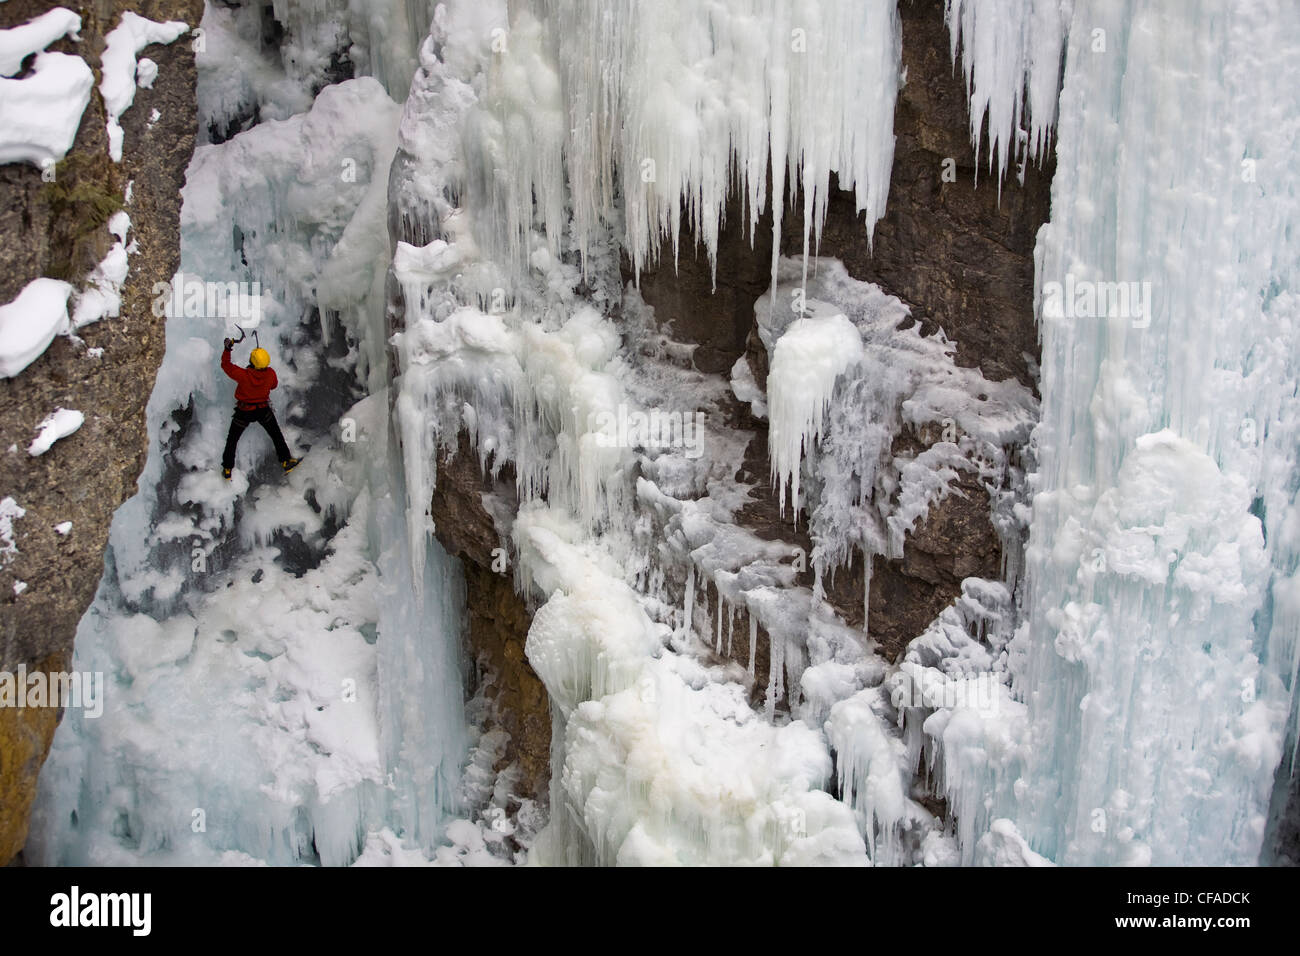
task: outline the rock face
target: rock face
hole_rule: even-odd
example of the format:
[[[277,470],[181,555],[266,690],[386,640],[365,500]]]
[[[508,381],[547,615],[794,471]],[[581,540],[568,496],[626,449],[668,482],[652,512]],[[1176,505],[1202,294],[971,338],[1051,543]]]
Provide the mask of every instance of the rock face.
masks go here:
[[[941,2],[900,4],[906,84],[900,90],[895,116],[896,146],[886,215],[876,226],[870,249],[862,216],[855,212],[852,193],[832,192],[818,254],[840,259],[855,279],[872,282],[906,302],[927,335],[938,328],[957,345],[955,360],[995,381],[1014,378],[1032,389],[1038,347],[1033,312],[1033,247],[1037,231],[1049,214],[1052,167],[1027,167],[1022,185],[1009,176],[999,195],[997,177],[979,169],[970,143],[967,98],[960,72],[953,66]],[[696,343],[695,362],[700,371],[725,373],[743,354],[761,387],[766,383],[767,357],[754,328],[753,304],[770,282],[771,218],[764,216],[752,241],[742,230],[739,206],[729,210],[719,250],[715,293],[707,259],[690,255],[687,240],[675,271],[671,263],[641,277],[641,294],[677,340]],[[868,632],[891,660],[959,594],[965,576],[999,577],[1002,558],[1000,541],[990,522],[988,495],[975,479],[957,481],[957,492],[936,505],[908,538],[900,561],[876,560],[872,570]],[[755,432],[740,477],[755,483],[756,492],[740,518],[759,536],[811,548],[803,525],[781,518],[770,488],[766,424],[742,412],[737,424]],[[827,598],[850,625],[862,626],[863,564],[857,559],[826,582]],[[803,238],[802,202],[788,204],[782,239],[783,255],[801,255]],[[894,451],[922,451],[934,437],[908,435]]]
[[[26,513],[13,523],[17,555],[0,570],[0,671],[67,670],[78,622],[91,601],[102,573],[109,526],[115,509],[133,493],[147,455],[145,409],[165,347],[164,320],[152,315],[153,283],[169,281],[179,265],[179,192],[195,141],[196,119],[194,53],[187,38],[145,50],[160,69],[152,89],[140,89],[121,121],[126,133],[123,161],[116,165],[108,159],[104,106],[97,89],[104,38],[127,9],[154,20],[183,20],[194,27],[203,15],[203,0],[117,0],[82,5],[81,43],[63,39],[49,48],[81,55],[96,72],[96,88],[69,156],[55,171],[59,186],[82,186],[81,190],[55,191],[32,165],[0,165],[0,231],[7,239],[0,251],[0,301],[9,303],[30,280],[47,275],[78,283],[100,260],[112,244],[96,199],[121,200],[132,182],[130,239],[139,243],[123,293],[121,316],[82,328],[80,340],[58,336],[47,352],[16,377],[0,381],[0,495],[12,496]],[[37,776],[60,716],[57,710],[0,708],[0,866],[12,859],[22,847]],[[39,458],[25,453],[39,422],[59,406],[84,412],[84,425]],[[12,0],[0,6],[0,27],[17,26],[51,7],[42,0]],[[72,521],[68,535],[57,534],[55,524]],[[27,585],[20,595],[13,588],[19,580]]]
[[[474,667],[469,693],[482,692],[491,706],[485,731],[504,730],[510,739],[495,769],[499,772],[514,763],[520,772],[516,790],[522,798],[536,798],[547,793],[551,736],[549,699],[544,685],[528,663],[524,649],[532,611],[516,593],[504,541],[498,531],[497,520],[510,520],[517,508],[514,472],[507,466],[496,480],[483,476],[466,434],[461,432],[455,456],[440,455],[431,511],[440,544],[463,562],[465,573],[469,655]],[[484,494],[500,513],[496,520],[485,505]]]
[[[899,4],[902,27],[902,58],[908,80],[899,93],[895,117],[896,146],[886,215],[876,226],[871,250],[863,240],[862,216],[855,215],[851,196],[843,192],[832,197],[823,233],[822,252],[840,258],[854,277],[876,283],[911,305],[926,331],[938,326],[957,344],[956,363],[980,369],[993,382],[1014,377],[1030,388],[1037,388],[1030,362],[1036,364],[1039,351],[1033,312],[1033,249],[1038,229],[1048,219],[1054,162],[1049,156],[1041,167],[1028,162],[1021,185],[1010,170],[1000,189],[996,172],[989,173],[987,153],[976,160],[970,141],[967,98],[962,77],[953,64],[940,0]],[[786,239],[786,253],[797,253],[802,226],[797,206]]]

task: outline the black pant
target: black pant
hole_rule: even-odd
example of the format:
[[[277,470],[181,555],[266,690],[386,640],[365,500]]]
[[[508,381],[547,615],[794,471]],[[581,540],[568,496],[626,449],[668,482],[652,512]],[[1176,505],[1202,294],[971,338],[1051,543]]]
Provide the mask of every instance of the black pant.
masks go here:
[[[292,458],[289,449],[279,427],[271,407],[268,405],[248,410],[236,408],[233,415],[223,455],[223,467],[228,470],[233,468],[238,443],[244,431],[250,424],[257,423],[263,427],[273,442],[277,456],[282,464]]]

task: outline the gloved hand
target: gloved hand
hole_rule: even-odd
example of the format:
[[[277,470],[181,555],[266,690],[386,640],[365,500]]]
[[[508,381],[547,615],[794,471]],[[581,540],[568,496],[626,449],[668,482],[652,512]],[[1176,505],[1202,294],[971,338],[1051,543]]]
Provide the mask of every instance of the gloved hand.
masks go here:
[[[223,343],[225,351],[230,351],[233,347],[234,341],[230,338],[225,338]]]

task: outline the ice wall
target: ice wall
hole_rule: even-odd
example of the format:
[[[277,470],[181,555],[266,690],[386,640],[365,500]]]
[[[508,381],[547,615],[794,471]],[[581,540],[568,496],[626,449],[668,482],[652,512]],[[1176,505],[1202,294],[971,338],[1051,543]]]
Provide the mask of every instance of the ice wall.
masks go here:
[[[271,5],[276,19],[287,28],[289,42],[281,48],[281,56],[288,69],[306,75],[318,75],[329,69],[328,58],[342,47],[353,63],[357,75],[372,76],[380,81],[389,95],[399,101],[405,98],[416,63],[416,52],[431,23],[435,4],[432,0],[273,0]]]
[[[1275,770],[1282,759],[1297,670],[1296,491],[1296,247],[1291,235],[1297,212],[1295,50],[1300,21],[1286,3],[1080,2],[1071,5],[1023,4],[1013,11],[958,4],[949,7],[972,81],[972,128],[987,109],[995,142],[1005,144],[1028,95],[1034,145],[1049,114],[1038,91],[1057,53],[1054,13],[1070,14],[1057,132],[1051,220],[1040,233],[1036,256],[1036,292],[1042,344],[1042,421],[1034,436],[1038,462],[1023,602],[1024,624],[1009,648],[1015,698],[1026,703],[1024,735],[1007,739],[1005,723],[969,728],[938,748],[955,808],[987,806],[980,818],[1013,820],[1034,851],[1063,864],[1250,864],[1259,857]],[[973,775],[952,772],[999,739],[1006,758]],[[1005,64],[998,53],[1005,38],[1021,39],[1020,54]]]
[[[28,855],[41,863],[348,864],[359,858],[428,862],[461,800],[461,770],[474,737],[466,727],[460,641],[465,595],[459,568],[434,542],[407,539],[402,457],[390,420],[385,279],[389,258],[386,193],[401,109],[372,77],[326,86],[301,112],[261,123],[219,145],[200,146],[188,171],[182,216],[182,270],[170,289],[156,289],[156,307],[167,314],[168,347],[148,409],[151,448],[139,494],[119,509],[112,528],[107,574],[78,634],[75,667],[105,675],[104,713],[66,715],[43,773]],[[233,387],[216,369],[220,339],[247,329],[235,361],[246,359],[254,331],[272,355],[281,386],[272,395],[278,418],[302,464],[286,479],[259,429],[245,433],[230,483],[218,471]],[[201,93],[223,85],[257,51],[217,14],[204,21],[216,43],[201,58]]]

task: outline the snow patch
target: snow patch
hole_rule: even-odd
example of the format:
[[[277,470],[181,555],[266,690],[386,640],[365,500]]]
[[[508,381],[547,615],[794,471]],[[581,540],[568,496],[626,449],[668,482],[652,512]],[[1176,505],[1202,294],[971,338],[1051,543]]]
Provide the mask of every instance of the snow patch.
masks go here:
[[[137,55],[150,44],[169,44],[190,29],[183,21],[156,22],[128,11],[123,13],[119,25],[107,35],[101,59],[102,80],[99,88],[108,114],[107,128],[110,155],[114,162],[121,162],[124,133],[119,121],[121,116],[132,105],[137,87]],[[158,71],[155,63],[152,72],[146,67],[144,74],[150,81],[139,86],[150,86]]]
[[[58,408],[41,422],[39,434],[28,447],[28,455],[35,457],[42,455],[50,449],[55,442],[76,432],[84,422],[84,415],[81,411]]]
[[[13,77],[20,71],[25,58],[34,53],[45,50],[50,44],[66,35],[75,40],[80,41],[81,17],[65,7],[56,7],[22,25],[0,31],[0,77]]]
[[[31,74],[21,79],[0,78],[0,164],[26,162],[45,168],[62,159],[73,144],[84,111],[89,102],[93,85],[93,72],[80,57],[56,52],[43,52],[36,55]]]
[[[38,278],[28,283],[16,299],[0,308],[0,376],[8,378],[15,376],[43,354],[56,335],[67,330],[69,321],[66,302],[74,289],[68,282],[46,278]]]
[[[0,566],[7,564],[19,553],[15,541],[14,521],[23,517],[27,513],[10,495],[0,499]]]

